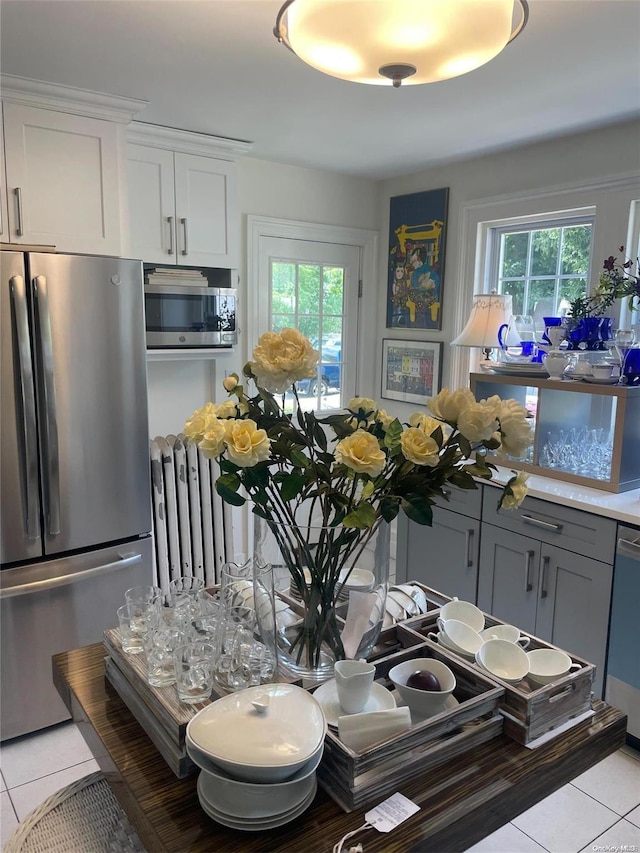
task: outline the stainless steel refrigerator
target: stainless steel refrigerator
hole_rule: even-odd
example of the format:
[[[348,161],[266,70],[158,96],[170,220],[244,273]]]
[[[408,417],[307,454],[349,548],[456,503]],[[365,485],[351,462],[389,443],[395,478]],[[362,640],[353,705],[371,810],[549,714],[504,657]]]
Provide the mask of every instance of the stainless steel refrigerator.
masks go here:
[[[101,640],[104,629],[117,625],[116,611],[128,587],[153,582],[142,262],[105,257],[1,251],[0,309],[1,397],[0,432],[0,570],[1,692],[0,740],[37,730],[70,717],[53,684],[51,656],[55,653]]]

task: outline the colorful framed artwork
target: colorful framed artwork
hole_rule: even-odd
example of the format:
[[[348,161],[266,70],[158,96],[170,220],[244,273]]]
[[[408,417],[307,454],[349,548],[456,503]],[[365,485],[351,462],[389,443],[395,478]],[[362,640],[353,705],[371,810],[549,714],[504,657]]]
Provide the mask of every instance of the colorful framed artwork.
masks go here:
[[[387,299],[387,328],[441,330],[447,214],[449,188],[443,188],[393,197],[390,200],[388,292]]]
[[[383,339],[383,356],[381,397],[389,399],[425,404],[427,398],[435,396],[440,391],[442,353],[442,342],[423,342]]]

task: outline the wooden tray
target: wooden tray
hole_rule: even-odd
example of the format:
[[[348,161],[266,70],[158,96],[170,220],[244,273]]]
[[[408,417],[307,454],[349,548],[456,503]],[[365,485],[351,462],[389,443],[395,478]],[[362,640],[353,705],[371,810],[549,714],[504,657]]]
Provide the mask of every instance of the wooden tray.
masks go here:
[[[500,706],[505,718],[504,732],[522,745],[527,745],[542,735],[550,732],[592,708],[592,689],[596,666],[565,650],[572,662],[580,665],[580,669],[570,673],[547,685],[539,686],[526,678],[516,685],[510,684],[486,672],[474,663],[441,646],[426,639],[429,644],[437,647],[445,657],[465,662],[470,666],[504,688],[504,696]],[[436,612],[404,622],[406,627],[424,637],[430,632],[437,631]],[[531,640],[527,650],[542,648],[557,649],[554,645],[527,633]],[[486,627],[505,623],[488,614],[484,614]]]
[[[468,751],[501,734],[504,720],[497,710],[504,692],[502,688],[459,660],[446,661],[456,676],[457,686],[454,694],[460,705],[412,726],[409,730],[357,752],[346,746],[330,728],[327,734],[323,758],[318,769],[318,779],[329,795],[347,812],[381,800],[407,781],[423,774],[430,768]],[[393,690],[387,674],[394,665],[409,659],[429,657],[442,659],[438,648],[430,643],[420,643],[420,638],[399,624],[392,629],[402,649],[376,661],[376,681]]]

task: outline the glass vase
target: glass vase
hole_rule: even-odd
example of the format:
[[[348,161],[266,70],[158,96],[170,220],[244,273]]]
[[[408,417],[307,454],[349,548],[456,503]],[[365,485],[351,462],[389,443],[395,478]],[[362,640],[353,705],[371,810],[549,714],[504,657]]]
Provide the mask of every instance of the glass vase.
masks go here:
[[[255,517],[254,538],[254,566],[259,567],[270,564],[273,568],[276,603],[276,652],[282,670],[307,682],[321,682],[333,676],[335,660],[367,658],[378,639],[384,618],[390,566],[390,526],[382,520],[374,528],[362,529],[295,523],[286,524]]]

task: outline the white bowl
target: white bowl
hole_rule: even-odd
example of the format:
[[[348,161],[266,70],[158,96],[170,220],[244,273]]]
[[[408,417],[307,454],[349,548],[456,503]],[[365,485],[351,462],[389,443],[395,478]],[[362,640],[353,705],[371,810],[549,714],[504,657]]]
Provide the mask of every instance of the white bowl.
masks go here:
[[[327,725],[321,706],[308,691],[291,684],[276,683],[250,688],[222,697],[197,713],[187,725],[187,735],[199,750],[211,758],[216,765],[237,779],[252,782],[281,782],[289,779],[309,761],[323,745]],[[262,714],[251,703],[267,696],[270,706]]]
[[[475,657],[477,664],[491,674],[508,683],[518,683],[529,673],[529,660],[526,654],[519,645],[502,639],[490,639],[482,645],[476,653]]]
[[[454,674],[448,666],[437,660],[429,658],[418,658],[395,665],[389,672],[389,677],[399,694],[411,711],[422,716],[428,716],[438,713],[445,708],[447,698],[452,694],[456,686],[456,679]],[[427,691],[407,686],[407,681],[412,674],[419,671],[428,671],[437,677],[441,687],[441,691]]]
[[[566,675],[573,669],[580,669],[580,664],[573,664],[571,658],[565,653],[560,650],[552,649],[536,649],[526,653],[529,663],[529,671],[528,676],[531,681],[543,685],[551,682]]]
[[[443,620],[454,619],[464,622],[470,626],[474,631],[479,632],[483,630],[485,626],[485,620],[483,612],[473,604],[471,602],[461,601],[455,598],[440,609],[440,615]]]
[[[454,650],[466,655],[474,656],[484,641],[480,634],[472,628],[467,623],[454,619],[446,619],[438,618],[437,623],[439,629],[446,643]]]
[[[233,817],[259,818],[273,816],[293,808],[303,801],[315,784],[315,772],[322,754],[321,750],[318,758],[308,761],[293,778],[284,782],[260,783],[239,781],[233,778],[220,769],[202,768],[199,781],[199,794],[219,810]]]

